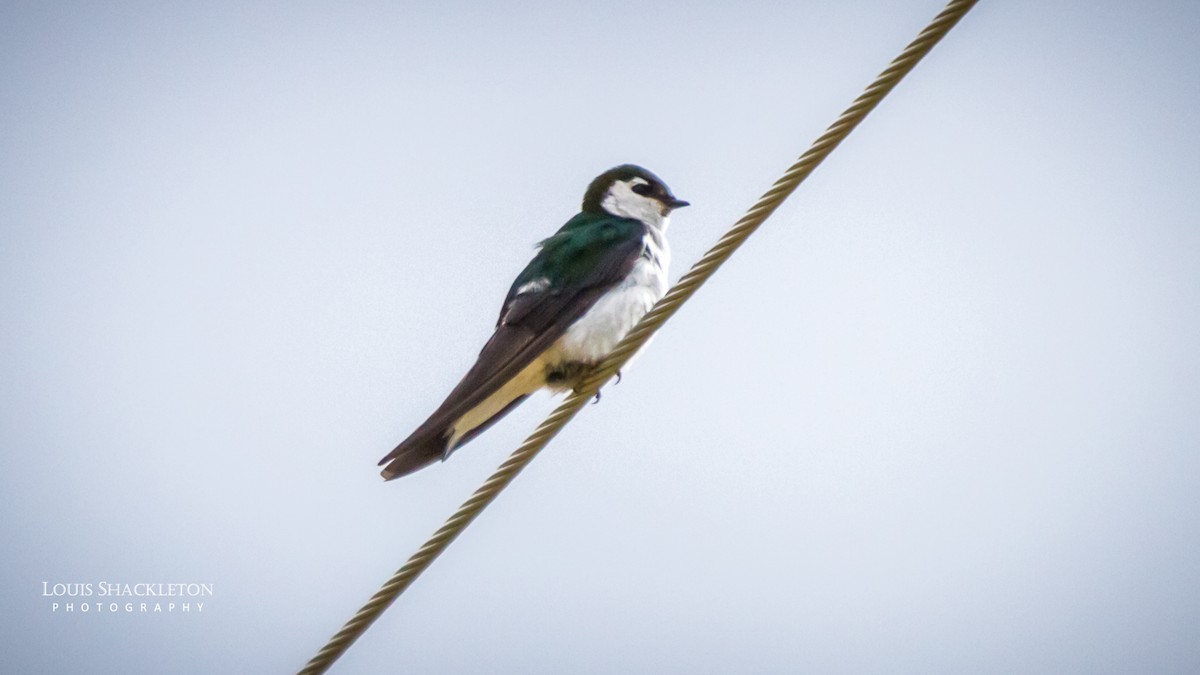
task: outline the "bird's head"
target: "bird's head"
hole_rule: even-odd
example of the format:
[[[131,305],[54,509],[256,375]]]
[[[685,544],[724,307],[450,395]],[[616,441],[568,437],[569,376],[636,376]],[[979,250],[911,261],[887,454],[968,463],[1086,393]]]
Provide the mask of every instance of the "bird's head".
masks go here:
[[[585,194],[582,209],[587,212],[612,214],[616,216],[635,219],[654,227],[661,229],[666,227],[670,213],[675,209],[687,206],[689,202],[677,199],[661,179],[645,169],[631,164],[625,164],[606,171],[591,182]]]

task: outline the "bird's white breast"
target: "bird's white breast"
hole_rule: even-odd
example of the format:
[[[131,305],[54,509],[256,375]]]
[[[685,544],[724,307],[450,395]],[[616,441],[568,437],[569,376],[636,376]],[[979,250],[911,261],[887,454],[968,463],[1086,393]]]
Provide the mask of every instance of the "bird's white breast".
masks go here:
[[[606,293],[577,321],[569,327],[557,345],[564,360],[596,363],[603,359],[641,318],[667,292],[670,251],[664,236],[653,231],[645,236],[646,253],[638,259],[629,275],[617,286]]]

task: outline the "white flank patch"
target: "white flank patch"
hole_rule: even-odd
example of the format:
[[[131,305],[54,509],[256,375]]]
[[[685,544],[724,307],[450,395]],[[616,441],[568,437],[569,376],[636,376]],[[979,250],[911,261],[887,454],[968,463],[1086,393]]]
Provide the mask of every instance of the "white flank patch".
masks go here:
[[[549,279],[545,277],[540,277],[524,284],[517,289],[516,294],[517,295],[534,292],[539,292],[549,287],[550,283]]]

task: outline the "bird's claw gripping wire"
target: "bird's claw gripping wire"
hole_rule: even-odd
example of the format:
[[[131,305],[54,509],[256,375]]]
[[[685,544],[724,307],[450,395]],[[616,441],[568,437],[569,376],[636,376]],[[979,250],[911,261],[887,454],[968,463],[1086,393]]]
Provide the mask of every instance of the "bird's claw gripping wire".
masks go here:
[[[601,401],[601,391],[598,389],[592,402],[593,406]],[[615,374],[616,378],[613,385],[620,384],[622,377],[622,372],[618,369]]]

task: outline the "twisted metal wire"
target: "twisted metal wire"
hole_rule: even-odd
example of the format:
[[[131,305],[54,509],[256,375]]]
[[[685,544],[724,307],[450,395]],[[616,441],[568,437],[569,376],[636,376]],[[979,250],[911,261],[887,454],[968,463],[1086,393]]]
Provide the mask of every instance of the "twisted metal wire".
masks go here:
[[[975,4],[978,0],[952,0],[919,35],[874,81],[750,209],[680,280],[639,322],[580,386],[561,403],[493,474],[381,588],[299,673],[306,675],[324,673],[499,494],[648,340],[744,242],[915,66]]]

